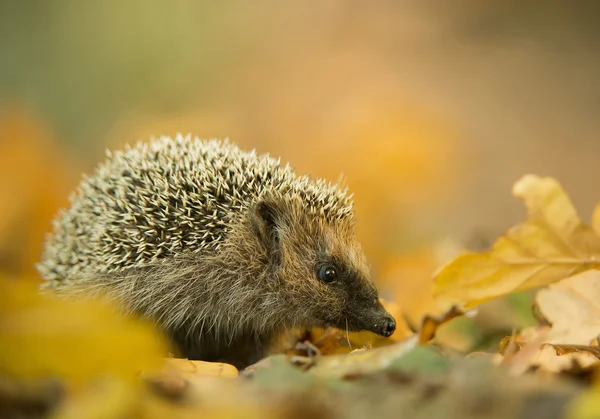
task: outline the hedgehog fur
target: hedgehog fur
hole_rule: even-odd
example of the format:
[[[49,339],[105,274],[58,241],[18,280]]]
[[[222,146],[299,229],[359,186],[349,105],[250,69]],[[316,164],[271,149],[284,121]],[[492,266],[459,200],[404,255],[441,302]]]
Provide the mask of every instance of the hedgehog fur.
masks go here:
[[[75,298],[83,295],[102,296],[116,301],[124,312],[149,318],[171,337],[181,355],[194,359],[229,362],[242,368],[264,356],[275,339],[290,328],[332,326],[354,330],[369,330],[388,337],[393,331],[396,323],[379,303],[377,291],[371,280],[362,250],[356,239],[352,199],[345,189],[320,179],[297,175],[292,168],[269,156],[243,151],[228,141],[213,140],[207,141],[179,135],[175,138],[163,137],[115,153],[107,152],[108,159],[90,176],[85,177],[70,198],[71,207],[60,212],[53,224],[54,230],[47,240],[39,271],[47,281],[45,288],[64,296]]]

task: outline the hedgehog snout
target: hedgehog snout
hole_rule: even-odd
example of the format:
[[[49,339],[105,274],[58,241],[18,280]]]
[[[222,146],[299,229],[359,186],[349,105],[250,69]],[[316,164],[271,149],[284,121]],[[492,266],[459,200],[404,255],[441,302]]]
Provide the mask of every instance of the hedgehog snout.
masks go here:
[[[391,336],[394,332],[396,328],[396,323],[394,318],[390,316],[384,318],[377,323],[373,327],[373,332],[374,332],[382,336],[387,337]]]
[[[396,329],[396,321],[388,311],[377,300],[377,305],[362,312],[359,321],[362,326],[362,330],[368,330],[386,338],[391,336]]]
[[[365,316],[365,328],[370,331],[384,337],[388,337],[392,335],[396,328],[396,322],[394,318],[390,314],[381,304],[378,300],[377,305],[374,311],[370,311],[370,315]]]

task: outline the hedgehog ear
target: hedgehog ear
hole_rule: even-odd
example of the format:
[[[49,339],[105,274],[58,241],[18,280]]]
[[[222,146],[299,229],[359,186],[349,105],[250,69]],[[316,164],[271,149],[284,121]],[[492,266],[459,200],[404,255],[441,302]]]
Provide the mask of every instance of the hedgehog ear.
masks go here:
[[[279,209],[276,201],[269,199],[264,199],[255,204],[252,214],[252,222],[260,242],[263,244],[272,262],[275,267],[280,267],[282,262],[282,251],[280,231],[279,227],[281,222]]]

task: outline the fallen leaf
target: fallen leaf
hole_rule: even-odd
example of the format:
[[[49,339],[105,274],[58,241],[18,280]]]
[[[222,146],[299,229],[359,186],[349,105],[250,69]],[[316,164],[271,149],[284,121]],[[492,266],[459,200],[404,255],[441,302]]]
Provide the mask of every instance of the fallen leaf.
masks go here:
[[[217,362],[209,362],[175,358],[170,358],[166,360],[166,368],[177,372],[184,377],[193,375],[200,376],[225,377],[238,377],[238,370],[233,365]]]
[[[544,344],[537,341],[529,342],[515,342],[516,351],[513,355],[508,353],[506,342],[511,337],[507,337],[500,343],[499,354],[504,355],[500,359],[500,363],[508,367],[511,375],[521,375],[534,367],[539,368],[552,373],[557,373],[570,370],[574,367],[583,368],[588,368],[593,365],[597,364],[600,360],[600,347],[594,346],[572,345],[562,345]]]
[[[600,337],[600,271],[590,270],[559,282],[537,292],[535,301],[538,312],[551,324],[545,343],[577,345],[589,345]]]
[[[566,417],[569,419],[597,419],[600,415],[600,388],[596,387],[586,391],[574,399],[568,408]]]
[[[238,370],[233,366],[229,364],[214,362],[196,361],[178,358],[169,358],[165,360],[165,366],[159,371],[147,371],[142,372],[141,377],[156,391],[160,394],[174,400],[182,399],[190,391],[190,384],[194,379],[205,377],[232,378],[238,376]]]
[[[72,394],[63,401],[50,416],[50,419],[102,419],[122,417],[132,417],[139,408],[140,394],[139,389],[129,385],[122,381],[118,380],[113,378],[101,380],[95,383],[94,386],[83,391]]]
[[[318,350],[321,355],[328,355],[335,354],[338,350],[341,344],[346,338],[346,334],[341,331],[341,330],[333,328],[328,328],[320,339],[315,342],[315,346]]]
[[[419,344],[425,344],[429,342],[434,338],[439,327],[444,324],[455,318],[459,317],[465,314],[465,313],[454,306],[449,310],[440,316],[430,316],[428,315],[424,317],[421,328],[419,332]]]
[[[73,302],[39,294],[35,285],[30,281],[9,281],[0,279],[0,372],[21,378],[53,376],[74,381],[84,381],[105,373],[110,373],[123,379],[135,379],[142,369],[152,369],[161,365],[163,355],[169,352],[163,339],[156,335],[151,325],[140,320],[122,317],[110,305],[97,301]]]
[[[581,221],[569,198],[555,179],[526,175],[514,185],[513,194],[526,202],[529,218],[525,222],[512,228],[502,237],[498,239],[491,250],[485,253],[467,253],[460,256],[441,269],[435,276],[435,285],[434,294],[438,302],[445,306],[456,304],[469,307],[499,296],[519,291],[538,287],[558,281],[589,269],[600,267],[600,238],[591,227]]]
[[[500,342],[498,350],[500,354],[505,355],[504,364],[509,364],[516,375],[525,372],[531,367],[537,367],[555,373],[570,369],[575,365],[582,368],[586,368],[600,361],[600,348],[598,341],[600,330],[600,272],[593,270],[584,272],[551,285],[537,292],[535,300],[536,312],[542,317],[540,326],[525,329],[514,337],[506,337]],[[511,343],[517,352],[513,355],[508,353]]]
[[[532,365],[541,367],[543,369],[553,373],[558,373],[571,368],[575,365],[586,368],[599,362],[599,360],[593,352],[585,351],[570,352],[565,354],[560,354],[553,345],[544,345],[541,350],[536,356]]]
[[[418,341],[417,336],[413,336],[405,340],[388,346],[365,350],[342,355],[334,355],[315,358],[309,368],[309,372],[318,376],[335,377],[342,377],[349,374],[365,374],[381,370],[390,366],[394,360],[408,352],[416,346]]]
[[[330,327],[323,332],[315,333],[315,330],[309,330],[304,333],[294,346],[285,352],[288,355],[293,355],[309,357],[324,355],[331,355],[337,353],[346,353],[347,350],[341,348],[341,342],[347,339],[347,334],[339,329]]]

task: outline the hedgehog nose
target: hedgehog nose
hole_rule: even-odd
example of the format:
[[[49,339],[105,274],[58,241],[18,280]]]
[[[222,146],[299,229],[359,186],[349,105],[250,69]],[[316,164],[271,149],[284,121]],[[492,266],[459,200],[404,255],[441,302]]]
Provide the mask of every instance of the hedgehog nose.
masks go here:
[[[383,321],[381,326],[380,333],[382,336],[387,337],[391,336],[394,332],[396,328],[396,323],[393,317],[386,317]]]

